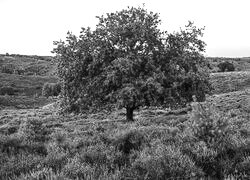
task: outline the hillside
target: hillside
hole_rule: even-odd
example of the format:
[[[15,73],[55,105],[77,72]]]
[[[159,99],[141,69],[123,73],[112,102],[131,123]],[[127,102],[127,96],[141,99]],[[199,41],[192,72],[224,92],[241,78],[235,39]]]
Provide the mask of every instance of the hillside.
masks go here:
[[[215,57],[207,57],[206,59],[207,61],[210,65],[210,71],[213,72],[218,72],[219,69],[218,69],[217,65],[222,62],[225,61],[225,62],[229,62],[234,64],[236,72],[237,71],[250,71],[250,57],[236,58],[231,58]]]
[[[20,75],[12,74],[0,73],[0,88],[5,87],[12,87],[14,90],[15,91],[15,95],[20,95],[31,96],[35,95],[40,96],[42,93],[42,89],[43,85],[47,82],[54,83],[58,81],[57,77],[49,76],[34,76]]]
[[[38,108],[43,106],[54,101],[42,97],[42,88],[45,83],[56,83],[58,80],[56,76],[56,64],[52,57],[46,56],[38,56],[16,55],[0,55],[0,109],[9,108],[27,109],[28,108]]]
[[[213,88],[212,93],[215,94],[226,93],[236,91],[241,91],[250,88],[250,71],[237,71],[233,72],[215,73],[211,73],[210,76],[210,81],[212,85]]]
[[[0,163],[0,180],[11,179],[55,179],[101,179],[106,180],[133,179],[205,179],[209,175],[214,176],[218,173],[222,172],[227,176],[223,179],[249,179],[250,175],[250,93],[250,71],[229,72],[221,73],[211,73],[210,80],[214,89],[212,95],[207,98],[208,102],[212,102],[214,109],[205,103],[192,103],[191,107],[177,110],[153,108],[138,109],[135,113],[135,122],[126,122],[125,109],[118,109],[110,113],[103,111],[93,114],[83,114],[77,115],[71,114],[63,115],[57,114],[59,108],[56,99],[41,97],[41,88],[45,82],[57,82],[57,77],[48,75],[50,71],[41,75],[14,74],[0,73],[0,88],[9,86],[15,89],[15,96],[0,95]],[[244,64],[242,59],[237,68]]]
[[[16,55],[7,55],[9,56],[4,55],[0,55],[0,72],[5,73],[17,74],[22,75],[34,75],[47,76],[51,76],[55,75],[56,70],[55,72],[56,65],[52,57],[46,56],[36,56]]]

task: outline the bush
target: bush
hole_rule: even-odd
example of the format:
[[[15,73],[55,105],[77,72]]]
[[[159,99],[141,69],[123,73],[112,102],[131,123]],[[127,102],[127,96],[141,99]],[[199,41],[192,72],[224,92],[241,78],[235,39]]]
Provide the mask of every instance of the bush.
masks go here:
[[[15,95],[15,89],[13,87],[7,86],[3,86],[5,87],[1,87],[0,90],[0,95],[7,95],[5,94],[10,95]]]
[[[235,71],[235,69],[234,64],[226,61],[227,62],[223,61],[225,62],[222,62],[218,64],[219,72],[226,72]]]
[[[45,83],[43,87],[42,92],[43,96],[47,97],[52,96],[57,96],[59,95],[61,91],[61,87],[60,83]]]

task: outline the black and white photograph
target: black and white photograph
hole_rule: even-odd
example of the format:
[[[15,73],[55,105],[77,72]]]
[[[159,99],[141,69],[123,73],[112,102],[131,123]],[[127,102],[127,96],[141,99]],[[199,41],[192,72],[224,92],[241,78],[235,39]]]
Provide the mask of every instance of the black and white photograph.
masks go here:
[[[250,0],[93,0],[0,0],[0,180],[250,180],[250,8]]]

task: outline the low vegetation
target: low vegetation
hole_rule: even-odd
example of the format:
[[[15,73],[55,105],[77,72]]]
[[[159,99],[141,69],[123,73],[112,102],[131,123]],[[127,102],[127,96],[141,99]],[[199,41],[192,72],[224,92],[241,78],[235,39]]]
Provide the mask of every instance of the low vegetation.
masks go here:
[[[53,113],[52,109],[46,111],[36,110],[28,115],[28,111],[20,111],[24,117],[23,121],[8,120],[1,114],[1,123],[5,124],[0,130],[0,147],[2,154],[0,158],[2,164],[0,177],[12,179],[38,179],[42,177],[46,179],[52,178],[75,179],[141,179],[194,178],[209,177],[213,179],[220,179],[231,177],[238,179],[249,177],[250,153],[249,139],[250,135],[248,118],[233,115],[241,109],[226,110],[222,111],[215,107],[211,101],[204,103],[192,102],[192,110],[187,114],[173,114],[166,110],[143,110],[135,112],[136,121],[129,123],[125,123],[124,111],[119,110],[110,114],[103,113],[93,114],[87,114],[79,116],[59,116]]]
[[[211,73],[210,76],[210,82],[212,86],[213,89],[212,92],[214,94],[226,93],[236,91],[242,91],[242,90],[250,88],[250,71],[237,71],[239,72],[234,72],[216,73]]]

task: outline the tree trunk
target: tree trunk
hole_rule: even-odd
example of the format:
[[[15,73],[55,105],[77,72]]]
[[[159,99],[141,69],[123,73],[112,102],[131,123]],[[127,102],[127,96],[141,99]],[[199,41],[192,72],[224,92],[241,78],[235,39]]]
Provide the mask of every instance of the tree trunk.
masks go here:
[[[134,108],[128,107],[126,109],[126,120],[129,121],[134,121],[133,116],[133,114]]]

